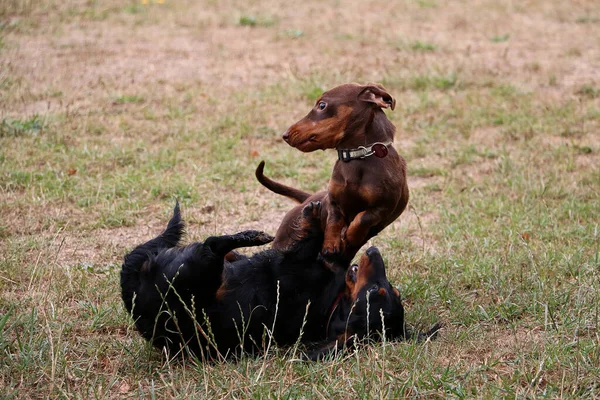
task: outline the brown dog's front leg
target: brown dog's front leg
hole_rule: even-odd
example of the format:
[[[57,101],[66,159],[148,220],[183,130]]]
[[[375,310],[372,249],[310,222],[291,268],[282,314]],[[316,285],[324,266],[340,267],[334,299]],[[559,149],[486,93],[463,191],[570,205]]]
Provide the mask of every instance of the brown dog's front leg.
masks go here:
[[[337,255],[343,252],[343,245],[341,235],[342,230],[345,228],[345,222],[343,216],[337,207],[331,206],[329,207],[326,226],[324,234],[324,241],[322,251],[323,256]]]
[[[358,250],[366,241],[371,228],[381,222],[382,218],[378,213],[367,210],[357,214],[348,227],[345,233],[346,246],[352,249],[356,248]]]

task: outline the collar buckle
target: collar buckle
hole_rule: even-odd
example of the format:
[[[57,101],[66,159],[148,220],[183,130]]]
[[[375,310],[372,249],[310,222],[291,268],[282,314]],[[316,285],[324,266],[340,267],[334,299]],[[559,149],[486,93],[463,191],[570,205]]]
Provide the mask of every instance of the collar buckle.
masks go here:
[[[344,162],[348,162],[355,159],[363,159],[368,157],[374,155],[379,158],[383,158],[387,156],[389,152],[388,147],[392,145],[392,142],[384,143],[380,142],[376,142],[367,146],[360,146],[355,149],[338,149],[338,159]]]

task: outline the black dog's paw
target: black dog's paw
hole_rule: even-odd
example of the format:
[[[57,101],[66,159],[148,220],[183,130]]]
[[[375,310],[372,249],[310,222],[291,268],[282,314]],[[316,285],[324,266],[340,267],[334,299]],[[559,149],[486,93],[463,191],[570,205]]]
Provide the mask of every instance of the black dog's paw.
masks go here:
[[[412,340],[418,343],[422,343],[431,340],[437,339],[441,330],[444,326],[443,322],[436,322],[427,332],[422,332],[410,327],[407,327],[405,337],[408,340]]]
[[[429,340],[433,340],[437,339],[439,332],[443,327],[443,325],[440,321],[431,328],[426,332],[419,332],[417,335],[417,342],[421,342]]]
[[[303,209],[303,216],[306,218],[311,218],[316,220],[320,219],[322,207],[322,202],[320,201],[313,201],[306,205]]]
[[[262,231],[253,230],[249,230],[244,232],[248,239],[254,241],[252,242],[257,242],[265,244],[272,242],[275,238],[269,234]]]

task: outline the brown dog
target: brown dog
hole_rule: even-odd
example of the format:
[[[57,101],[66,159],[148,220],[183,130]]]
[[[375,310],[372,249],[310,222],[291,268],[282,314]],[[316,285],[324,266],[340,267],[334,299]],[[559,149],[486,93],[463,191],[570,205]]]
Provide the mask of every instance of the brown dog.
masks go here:
[[[334,167],[327,191],[319,192],[313,195],[278,183],[263,176],[264,162],[259,165],[256,171],[257,179],[266,187],[276,193],[284,195],[304,204],[317,200],[322,202],[322,224],[325,236],[322,252],[325,257],[342,256],[342,260],[349,261],[366,242],[392,222],[404,211],[409,199],[409,192],[406,180],[406,162],[392,146],[395,128],[383,112],[383,108],[395,109],[395,100],[382,86],[374,84],[365,85],[345,84],[324,92],[308,115],[291,126],[283,135],[283,139],[290,145],[304,152],[334,148],[338,150],[338,159]],[[295,240],[295,221],[303,208],[302,204],[289,211],[278,230],[273,246],[277,248],[286,248]]]

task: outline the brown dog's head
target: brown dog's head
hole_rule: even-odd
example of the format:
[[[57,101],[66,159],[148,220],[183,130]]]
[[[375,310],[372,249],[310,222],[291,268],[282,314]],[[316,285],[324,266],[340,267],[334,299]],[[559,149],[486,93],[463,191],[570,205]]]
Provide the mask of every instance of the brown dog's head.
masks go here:
[[[395,100],[381,85],[375,84],[362,85],[354,84],[344,84],[326,92],[318,98],[312,110],[302,119],[291,126],[283,135],[283,139],[290,145],[304,152],[309,152],[321,149],[335,148],[348,132],[354,132],[358,127],[367,123],[373,116],[373,111],[383,108],[395,108]]]

